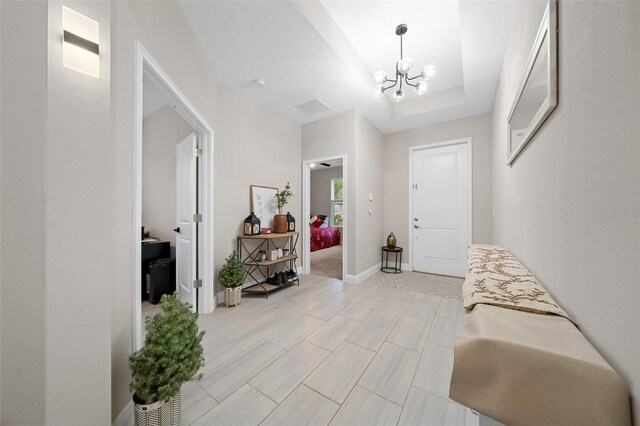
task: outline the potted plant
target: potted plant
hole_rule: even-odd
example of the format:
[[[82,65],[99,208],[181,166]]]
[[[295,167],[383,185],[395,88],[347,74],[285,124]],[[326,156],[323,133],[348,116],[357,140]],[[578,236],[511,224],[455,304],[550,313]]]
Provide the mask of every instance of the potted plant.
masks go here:
[[[286,183],[284,191],[277,192],[275,196],[277,200],[277,205],[279,214],[274,216],[273,223],[273,232],[278,233],[284,233],[288,232],[288,225],[287,216],[282,214],[283,208],[288,202],[290,198],[294,195],[290,188],[289,182]]]
[[[128,358],[132,374],[130,389],[133,393],[135,413],[135,422],[136,426],[159,425],[178,425],[180,421],[180,389],[183,384],[194,379],[198,380],[203,376],[197,372],[204,364],[203,348],[200,344],[205,331],[199,331],[197,323],[198,314],[193,312],[190,305],[182,303],[175,294],[171,295],[163,295],[161,299],[161,311],[155,315],[146,318],[145,325],[147,331],[144,346]]]
[[[232,306],[240,304],[242,288],[240,287],[244,281],[245,277],[245,268],[237,252],[235,249],[227,259],[219,272],[219,281],[225,288],[225,304],[227,307]]]

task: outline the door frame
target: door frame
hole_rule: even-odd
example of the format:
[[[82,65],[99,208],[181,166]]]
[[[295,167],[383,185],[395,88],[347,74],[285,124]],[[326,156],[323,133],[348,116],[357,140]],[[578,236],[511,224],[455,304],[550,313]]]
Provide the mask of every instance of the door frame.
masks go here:
[[[302,223],[303,227],[303,274],[310,274],[310,228],[308,223],[310,214],[310,189],[311,169],[310,164],[324,162],[336,159],[342,159],[343,165],[342,180],[343,178],[343,204],[347,214],[344,215],[344,222],[342,230],[341,239],[342,247],[343,251],[342,256],[342,264],[343,268],[342,279],[344,281],[347,274],[347,256],[349,224],[348,223],[349,210],[348,199],[348,173],[347,154],[343,153],[314,159],[304,160],[302,164],[303,186],[303,219]]]
[[[413,223],[414,193],[413,189],[414,185],[414,156],[417,151],[454,145],[463,144],[467,144],[468,156],[468,189],[469,187],[468,202],[469,210],[468,214],[469,244],[472,244],[473,206],[473,173],[472,137],[466,137],[464,138],[451,140],[414,146],[409,147],[408,187],[409,195],[408,230],[410,255],[408,259],[409,270],[413,270],[414,258],[415,254],[414,247],[414,232]]]
[[[142,345],[141,276],[139,268],[141,263],[141,241],[140,237],[142,208],[142,139],[143,117],[143,78],[153,78],[168,97],[177,113],[194,128],[202,154],[199,158],[199,187],[198,192],[200,211],[203,220],[199,225],[198,251],[200,277],[203,281],[203,286],[197,292],[197,312],[202,313],[210,313],[215,309],[214,296],[214,248],[213,243],[214,221],[214,209],[213,184],[214,168],[213,129],[202,116],[158,63],[139,41],[134,41],[133,119],[132,176],[133,189],[131,242],[132,246],[132,299],[132,329],[133,351],[138,350]]]

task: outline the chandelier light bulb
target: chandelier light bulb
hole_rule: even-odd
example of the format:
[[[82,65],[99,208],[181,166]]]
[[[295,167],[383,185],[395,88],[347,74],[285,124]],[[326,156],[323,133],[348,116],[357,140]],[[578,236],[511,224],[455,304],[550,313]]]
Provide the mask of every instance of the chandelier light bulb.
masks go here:
[[[422,69],[421,76],[422,78],[427,80],[432,78],[436,73],[436,69],[435,65],[429,64],[431,65],[427,65]]]
[[[411,68],[413,64],[412,58],[406,57],[400,60],[398,64],[398,71],[403,75],[407,74]]]
[[[405,94],[403,90],[401,89],[399,89],[395,91],[393,95],[393,98],[395,102],[398,102],[404,98]]]
[[[416,94],[420,96],[426,93],[428,88],[428,84],[427,82],[423,80],[424,81],[419,81],[416,86]]]
[[[383,71],[379,70],[381,71],[377,71],[374,75],[374,78],[375,82],[379,85],[381,85],[387,81],[387,74]]]
[[[379,97],[383,96],[383,89],[381,84],[379,84],[374,87],[373,92],[375,96],[375,97]]]

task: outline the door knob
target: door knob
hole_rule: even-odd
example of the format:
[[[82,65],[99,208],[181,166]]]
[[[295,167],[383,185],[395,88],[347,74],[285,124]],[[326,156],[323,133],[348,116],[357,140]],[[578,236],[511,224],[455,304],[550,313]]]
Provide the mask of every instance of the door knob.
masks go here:
[[[180,233],[180,228],[178,227],[176,228],[174,228],[174,232],[179,233]]]

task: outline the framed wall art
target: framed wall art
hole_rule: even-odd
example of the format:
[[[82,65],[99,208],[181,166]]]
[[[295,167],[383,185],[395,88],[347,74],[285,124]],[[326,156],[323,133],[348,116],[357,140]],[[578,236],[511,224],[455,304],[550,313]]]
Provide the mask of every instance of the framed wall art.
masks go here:
[[[250,185],[250,199],[251,211],[260,219],[262,228],[273,228],[273,217],[278,214],[277,203],[275,196],[279,188],[256,185]]]

